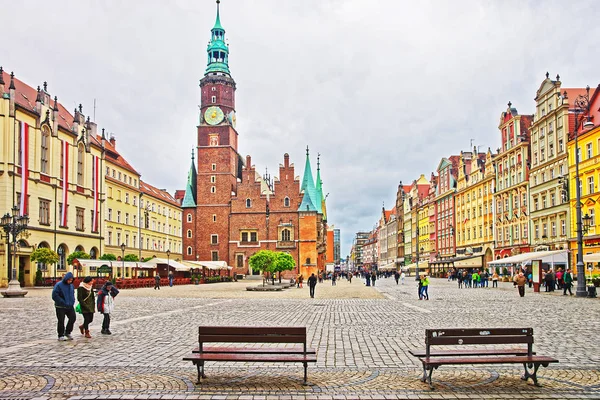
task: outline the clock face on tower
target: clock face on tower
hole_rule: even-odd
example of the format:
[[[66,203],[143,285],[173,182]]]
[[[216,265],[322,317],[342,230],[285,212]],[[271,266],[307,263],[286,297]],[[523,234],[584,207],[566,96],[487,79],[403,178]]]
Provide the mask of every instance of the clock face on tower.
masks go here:
[[[224,115],[223,111],[217,106],[212,106],[208,108],[207,108],[204,114],[204,120],[210,125],[216,125],[223,121]]]
[[[235,128],[236,126],[236,116],[234,111],[231,111],[228,115],[228,119],[231,125]]]

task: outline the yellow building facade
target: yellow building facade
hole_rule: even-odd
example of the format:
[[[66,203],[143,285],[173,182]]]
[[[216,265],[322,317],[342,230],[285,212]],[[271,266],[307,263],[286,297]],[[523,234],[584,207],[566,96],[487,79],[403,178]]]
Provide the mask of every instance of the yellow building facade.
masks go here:
[[[485,153],[477,153],[475,147],[474,152],[461,152],[455,202],[456,225],[455,230],[457,259],[453,262],[455,268],[486,268],[488,262],[493,260],[494,240],[493,234],[494,220],[494,204],[493,197],[495,182],[495,174],[493,168],[493,156],[490,150]]]
[[[83,251],[99,255],[101,247],[102,226],[100,222],[102,174],[99,169],[102,164],[102,152],[100,144],[96,139],[96,125],[86,120],[80,105],[73,116],[54,98],[49,93],[46,84],[36,90],[0,70],[0,211],[2,215],[10,211],[13,206],[17,206],[21,213],[29,216],[28,229],[18,237],[18,245],[13,259],[16,275],[24,286],[33,286],[36,282],[36,273],[39,269],[43,278],[60,277],[70,268],[67,264],[67,258],[73,251]],[[30,253],[41,246],[49,248],[59,253],[60,261],[54,266],[37,265],[30,260]],[[4,231],[0,248],[0,286],[6,286],[8,277],[6,236]]]
[[[583,235],[583,252],[584,262],[588,268],[592,268],[598,274],[598,264],[585,262],[586,255],[600,253],[600,228],[598,222],[598,216],[600,212],[600,192],[599,188],[600,174],[600,126],[596,126],[592,129],[579,134],[578,145],[580,152],[579,172],[581,184],[581,214],[591,217],[589,230]],[[576,175],[575,156],[575,141],[572,134],[568,144],[569,176],[570,222],[570,264],[575,274],[577,269],[576,255],[577,257],[576,188],[575,179]],[[590,109],[598,109],[598,104],[596,106]],[[586,275],[590,272],[586,268]]]

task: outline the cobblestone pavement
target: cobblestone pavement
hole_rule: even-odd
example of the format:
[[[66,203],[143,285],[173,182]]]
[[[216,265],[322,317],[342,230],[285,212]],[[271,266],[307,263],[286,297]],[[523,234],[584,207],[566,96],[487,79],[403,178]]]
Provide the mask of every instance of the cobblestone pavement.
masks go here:
[[[25,299],[0,299],[0,398],[89,399],[123,398],[186,399],[491,399],[600,399],[600,300],[562,296],[559,292],[534,294],[530,290],[522,299],[510,283],[501,283],[500,288],[458,289],[456,283],[434,278],[430,289],[431,301],[418,301],[415,282],[409,277],[403,286],[390,279],[379,279],[375,288],[366,286],[357,278],[350,284],[342,279],[334,288],[329,281],[318,285],[315,299],[309,299],[307,288],[292,288],[282,292],[246,292],[245,286],[260,284],[256,281],[153,289],[123,290],[117,298],[111,328],[113,336],[99,335],[101,315],[96,314],[91,339],[84,339],[77,330],[74,341],[60,342],[56,340],[54,311],[49,289],[32,289]],[[419,381],[421,371],[416,359],[409,355],[409,349],[424,347],[424,329],[429,328],[472,327],[501,327],[533,327],[536,341],[534,348],[539,354],[555,356],[561,362],[539,370],[541,388],[520,380],[521,369],[516,366],[441,366],[433,375],[435,392]],[[307,326],[310,344],[318,353],[318,362],[308,368],[310,386],[302,386],[302,366],[293,364],[207,363],[207,378],[200,387],[195,385],[196,369],[181,359],[196,345],[199,324],[257,326]]]

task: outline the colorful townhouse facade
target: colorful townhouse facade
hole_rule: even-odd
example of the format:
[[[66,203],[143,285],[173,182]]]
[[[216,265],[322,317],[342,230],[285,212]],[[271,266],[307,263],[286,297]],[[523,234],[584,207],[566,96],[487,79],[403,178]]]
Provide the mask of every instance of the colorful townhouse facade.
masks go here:
[[[456,239],[456,250],[457,256],[452,265],[457,268],[474,268],[479,269],[487,267],[487,262],[492,261],[494,252],[494,203],[493,196],[495,188],[495,175],[493,165],[494,158],[490,149],[485,153],[478,152],[476,147],[472,152],[461,152],[461,157],[457,182],[457,191],[455,199]]]
[[[529,220],[530,216],[529,188],[530,144],[530,129],[532,117],[527,115],[520,115],[510,102],[506,111],[501,113],[499,127],[501,142],[500,150],[493,161],[496,173],[496,192],[494,196],[494,200],[496,207],[495,232],[495,258],[499,259],[531,251],[531,246]]]
[[[576,170],[575,160],[577,155],[575,139],[575,119],[578,119],[577,140],[577,146],[579,150],[579,168],[582,222],[588,221],[585,228],[582,223],[583,243],[583,260],[586,267],[586,273],[598,273],[598,260],[600,260],[600,231],[598,220],[600,209],[600,85],[598,87],[589,91],[585,90],[572,90],[570,95],[563,92],[561,100],[568,106],[568,126],[565,118],[565,133],[568,137],[567,147],[569,176],[567,189],[569,193],[569,221],[570,229],[569,236],[570,264],[573,271],[577,273],[577,253]],[[589,114],[580,108],[577,99],[578,95],[589,98]]]
[[[542,246],[551,250],[567,249],[570,229],[569,208],[568,200],[562,196],[562,184],[568,173],[567,135],[568,129],[569,98],[574,98],[584,89],[561,89],[561,83],[559,75],[555,80],[550,80],[548,72],[536,93],[536,108],[531,129],[531,166],[529,182],[530,186],[531,232],[531,242],[534,247]],[[565,100],[561,91],[565,91],[569,94]]]

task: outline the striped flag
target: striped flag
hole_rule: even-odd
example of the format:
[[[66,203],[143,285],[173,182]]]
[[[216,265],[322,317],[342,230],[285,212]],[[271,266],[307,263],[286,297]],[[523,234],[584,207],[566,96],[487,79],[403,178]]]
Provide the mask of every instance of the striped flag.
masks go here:
[[[67,226],[68,204],[68,181],[69,151],[69,145],[67,141],[63,139],[62,143],[63,149],[63,170],[62,183],[63,193],[62,200],[63,202],[61,220],[61,226],[65,227]]]
[[[20,151],[21,161],[21,186],[20,209],[20,215],[23,216],[28,214],[28,189],[29,167],[29,125],[21,120],[20,125],[21,141],[20,145],[21,147]]]
[[[92,156],[92,182],[93,194],[94,202],[93,211],[92,232],[98,232],[98,213],[99,191],[99,158],[96,156]]]

